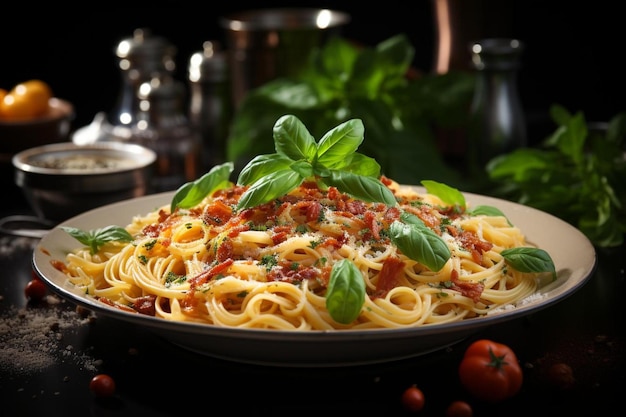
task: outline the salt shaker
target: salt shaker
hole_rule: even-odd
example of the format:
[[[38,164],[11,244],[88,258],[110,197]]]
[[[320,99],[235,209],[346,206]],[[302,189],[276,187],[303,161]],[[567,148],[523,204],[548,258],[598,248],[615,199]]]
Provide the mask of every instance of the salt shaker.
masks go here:
[[[188,69],[188,79],[190,95],[189,116],[190,121],[200,133],[202,140],[203,166],[207,171],[213,166],[224,162],[226,158],[226,141],[232,113],[231,86],[226,53],[222,51],[218,41],[204,41],[203,50],[195,53],[190,57]]]
[[[469,169],[475,173],[484,173],[487,162],[498,155],[510,152],[517,148],[527,146],[526,122],[524,113],[516,84],[517,76],[520,66],[520,56],[524,46],[519,40],[503,38],[492,38],[478,41],[471,45],[472,62],[477,75],[475,90],[471,107],[471,123],[468,142],[469,152]]]

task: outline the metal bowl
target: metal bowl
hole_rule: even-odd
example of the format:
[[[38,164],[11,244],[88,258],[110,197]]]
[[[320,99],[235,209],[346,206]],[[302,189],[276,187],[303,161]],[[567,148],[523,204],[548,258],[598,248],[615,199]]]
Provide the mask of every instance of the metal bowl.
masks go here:
[[[15,184],[20,187],[36,215],[47,220],[62,221],[94,208],[115,202],[145,195],[152,192],[152,180],[156,156],[155,152],[141,145],[113,142],[82,145],[69,142],[52,144],[31,148],[20,152],[13,156],[12,160],[15,176]]]

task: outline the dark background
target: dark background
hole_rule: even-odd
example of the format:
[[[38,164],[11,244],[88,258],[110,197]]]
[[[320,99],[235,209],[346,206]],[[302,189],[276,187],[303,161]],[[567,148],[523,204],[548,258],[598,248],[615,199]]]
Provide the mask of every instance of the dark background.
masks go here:
[[[150,28],[153,34],[164,37],[177,46],[177,78],[185,82],[188,60],[192,53],[200,50],[205,40],[224,40],[224,32],[219,23],[220,16],[253,7],[249,3],[168,1],[131,8],[99,4],[89,11],[78,9],[27,10],[18,5],[10,15],[5,13],[1,30],[0,87],[7,89],[24,80],[39,78],[49,83],[57,97],[65,98],[75,105],[74,129],[88,124],[97,112],[112,110],[121,88],[121,77],[114,51],[120,40],[130,37],[136,27]],[[449,0],[454,7],[463,6],[458,16],[456,31],[457,42],[465,44],[476,38],[493,37],[516,37],[526,44],[518,81],[520,95],[532,133],[533,126],[543,126],[551,132],[552,126],[548,120],[548,107],[554,103],[562,104],[572,112],[583,111],[588,121],[605,121],[625,109],[623,98],[626,92],[624,54],[623,14],[617,12],[616,2],[602,1],[587,2],[499,0]],[[436,53],[437,34],[434,16],[434,0],[399,1],[387,0],[383,2],[316,1],[264,2],[262,7],[282,7],[303,6],[329,8],[349,12],[353,20],[341,32],[347,37],[371,46],[399,33],[407,33],[416,51],[414,67],[424,73],[432,70]]]

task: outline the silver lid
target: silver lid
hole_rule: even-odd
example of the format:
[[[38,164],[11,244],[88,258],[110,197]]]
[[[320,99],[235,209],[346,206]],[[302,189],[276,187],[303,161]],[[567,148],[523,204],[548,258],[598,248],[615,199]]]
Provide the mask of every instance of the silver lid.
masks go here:
[[[173,72],[175,69],[175,56],[177,52],[176,47],[164,38],[157,36],[153,36],[150,29],[142,28],[134,29],[133,37],[124,39],[119,43],[115,51],[116,55],[120,60],[119,65],[122,70],[127,70],[134,68],[145,74],[150,74],[154,72]]]

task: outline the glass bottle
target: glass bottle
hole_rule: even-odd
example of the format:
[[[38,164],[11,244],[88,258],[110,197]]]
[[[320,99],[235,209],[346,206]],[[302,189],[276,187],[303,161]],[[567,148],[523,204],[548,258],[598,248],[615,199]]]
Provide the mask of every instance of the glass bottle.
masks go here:
[[[203,168],[207,171],[215,165],[222,163],[226,160],[226,143],[232,112],[231,88],[227,57],[217,41],[204,41],[202,50],[191,55],[188,68],[188,81],[190,94],[189,119],[195,128],[199,131],[202,138]]]
[[[471,45],[472,63],[476,71],[476,84],[470,111],[470,118],[471,122],[468,141],[469,153],[469,170],[475,175],[486,175],[485,166],[493,158],[499,155],[513,151],[514,149],[527,146],[526,120],[517,87],[517,77],[520,66],[520,56],[524,45],[519,40],[504,38],[492,38],[478,41]]]

